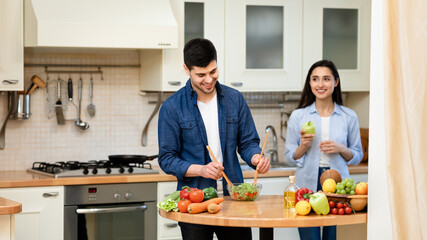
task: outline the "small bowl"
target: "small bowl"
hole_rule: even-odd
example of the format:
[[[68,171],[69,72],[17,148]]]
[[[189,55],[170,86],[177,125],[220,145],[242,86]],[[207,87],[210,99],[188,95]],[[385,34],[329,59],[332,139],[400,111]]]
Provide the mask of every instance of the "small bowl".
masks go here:
[[[232,187],[229,185],[227,185],[227,188],[230,194],[230,196],[233,200],[246,201],[252,201],[256,199],[259,195],[262,188],[262,184],[258,183],[255,186],[251,183],[233,183],[234,186]]]

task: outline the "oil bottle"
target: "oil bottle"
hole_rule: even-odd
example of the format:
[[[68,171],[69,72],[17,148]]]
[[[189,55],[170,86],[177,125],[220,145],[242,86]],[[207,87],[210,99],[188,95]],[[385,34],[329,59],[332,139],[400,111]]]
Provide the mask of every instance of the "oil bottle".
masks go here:
[[[285,188],[284,193],[284,208],[294,208],[295,206],[295,200],[296,192],[298,189],[298,188],[295,184],[295,176],[289,176],[289,185]]]

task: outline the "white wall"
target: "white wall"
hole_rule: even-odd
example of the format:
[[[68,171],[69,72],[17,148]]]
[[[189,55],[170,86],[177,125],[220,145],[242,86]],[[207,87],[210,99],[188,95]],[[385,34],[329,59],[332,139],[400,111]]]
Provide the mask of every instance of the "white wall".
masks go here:
[[[392,227],[390,219],[390,207],[388,199],[388,188],[393,186],[388,186],[387,181],[386,166],[385,162],[386,158],[385,143],[385,130],[384,126],[385,118],[384,108],[385,104],[384,97],[384,75],[383,68],[384,64],[383,41],[383,1],[373,1],[372,8],[371,60],[370,103],[370,141],[369,154],[370,158],[375,160],[369,162],[369,187],[368,210],[368,239],[372,240],[381,239],[392,239]]]
[[[369,92],[350,92],[352,93],[348,93],[346,101],[346,106],[355,111],[358,117],[359,121],[360,128],[368,128],[369,126],[369,102],[370,96]]]

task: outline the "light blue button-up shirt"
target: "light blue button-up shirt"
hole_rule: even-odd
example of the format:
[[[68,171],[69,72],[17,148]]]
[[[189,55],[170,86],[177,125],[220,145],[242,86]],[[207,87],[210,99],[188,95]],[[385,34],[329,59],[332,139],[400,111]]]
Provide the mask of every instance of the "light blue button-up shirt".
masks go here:
[[[285,160],[289,163],[297,167],[296,174],[296,185],[301,188],[306,187],[314,191],[318,190],[317,189],[320,155],[320,150],[319,145],[321,141],[321,118],[317,111],[315,103],[305,108],[294,110],[290,117],[288,124],[285,151]],[[355,165],[359,164],[363,156],[358,119],[356,113],[351,109],[335,103],[334,111],[330,117],[329,134],[329,140],[342,144],[349,148],[353,154],[353,158],[348,162],[338,153],[329,154],[330,162],[330,168],[336,170],[340,173],[342,178],[350,178],[350,176],[347,165]],[[294,159],[294,155],[297,148],[301,143],[300,138],[300,132],[303,122],[313,121],[315,123],[316,133],[311,146],[305,154],[300,159]]]

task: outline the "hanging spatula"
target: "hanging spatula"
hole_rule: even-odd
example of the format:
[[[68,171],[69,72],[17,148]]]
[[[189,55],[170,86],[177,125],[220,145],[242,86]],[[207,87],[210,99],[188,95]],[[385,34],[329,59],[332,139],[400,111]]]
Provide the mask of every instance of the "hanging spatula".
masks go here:
[[[96,112],[96,109],[94,104],[93,103],[93,79],[91,75],[90,80],[90,86],[89,84],[90,88],[89,90],[90,96],[89,94],[90,99],[90,103],[87,107],[88,115],[89,113],[90,117],[94,117]]]
[[[65,125],[65,121],[63,111],[61,97],[61,82],[60,78],[58,78],[57,87],[57,96],[58,98],[55,104],[55,111],[57,119],[57,124],[60,125]]]

